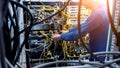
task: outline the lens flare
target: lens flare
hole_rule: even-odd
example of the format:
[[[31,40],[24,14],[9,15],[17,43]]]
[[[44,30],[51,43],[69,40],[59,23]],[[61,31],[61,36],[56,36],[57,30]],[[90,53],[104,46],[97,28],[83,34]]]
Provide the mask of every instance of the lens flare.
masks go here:
[[[100,3],[102,3],[106,4],[106,0],[99,0]]]

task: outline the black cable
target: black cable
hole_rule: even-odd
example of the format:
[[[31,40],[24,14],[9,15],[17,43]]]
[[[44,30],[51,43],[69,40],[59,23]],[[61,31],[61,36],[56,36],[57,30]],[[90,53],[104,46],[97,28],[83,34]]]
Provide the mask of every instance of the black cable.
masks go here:
[[[25,40],[26,38],[25,42],[26,41],[25,45],[26,44],[25,48],[26,46],[26,49],[29,49],[28,42],[26,40],[28,40],[29,33],[32,27],[33,26],[38,24],[40,23],[34,23],[36,24],[31,23],[29,27],[25,32],[26,32],[25,35]],[[69,0],[66,5],[65,7],[64,5],[64,8],[54,14],[47,18],[46,18],[40,22],[43,22],[48,19],[57,14],[59,14],[57,13],[65,9],[70,1],[71,0]],[[26,57],[27,61],[26,59],[27,63],[28,61],[27,66],[29,68],[30,67],[29,63],[30,64],[29,61],[29,55],[26,51]]]
[[[25,31],[27,34],[26,34],[25,38],[26,37],[26,40],[29,38],[27,37],[26,36],[30,36],[29,35],[29,32],[32,26],[39,24],[39,22],[38,22],[34,24],[33,24],[21,31],[19,33],[16,37],[15,35],[14,38],[13,39],[14,39],[20,34]],[[33,21],[32,15],[28,9],[24,6],[16,2],[12,1],[11,2],[12,4],[16,4],[18,6],[24,8],[22,9],[27,9],[25,10],[29,12],[31,17],[31,21]],[[26,42],[24,41],[20,48],[20,49],[14,61],[14,63],[15,65],[17,61],[22,50],[21,50],[23,47],[25,42],[26,43],[28,42],[26,41]],[[70,0],[69,0],[64,8],[63,8],[59,11],[49,17],[48,17],[41,21],[42,22],[52,17],[60,12],[65,9],[68,4]],[[14,40],[11,40],[11,42],[12,41]]]
[[[25,31],[25,40],[24,40],[24,43],[22,44],[22,47],[24,46],[25,43],[25,47],[26,49],[29,49],[28,38],[29,38],[29,34],[31,30],[31,27],[29,28]],[[31,19],[30,20],[31,23],[30,23],[30,26],[33,25],[33,17],[32,14],[30,12],[26,7],[23,6],[21,4],[13,1],[11,1],[12,4],[15,4],[16,6],[22,7],[24,10],[28,11],[29,14],[30,14],[30,17]],[[26,65],[27,65],[27,68],[30,68],[29,55],[28,52],[26,52]],[[21,50],[19,50],[18,54],[17,54],[17,56],[14,62],[14,66],[19,58],[20,52],[22,51],[22,48],[20,48]],[[17,38],[19,35],[16,35]],[[15,39],[17,39],[15,38]],[[15,36],[14,37],[15,37]]]
[[[120,55],[120,52],[97,52],[93,54],[98,56],[99,55],[105,55],[103,54],[112,55],[117,55],[115,54]],[[109,61],[104,64],[102,64],[97,62],[95,63],[91,63],[90,61],[91,64],[96,66],[97,63],[98,67],[104,68],[102,67],[105,66],[103,67],[107,66],[110,66],[111,63],[112,65],[111,61]],[[89,55],[91,54],[87,54],[87,55],[80,57],[79,62],[81,64],[88,64],[90,62],[85,62],[82,60],[81,59],[91,56]],[[112,61],[114,63],[118,61],[118,58],[117,60],[115,59],[116,60]],[[110,67],[115,68],[113,66]],[[101,67],[101,65],[102,65],[102,66]]]
[[[77,63],[84,64],[88,64],[93,65],[98,67],[104,64],[97,62],[91,62],[81,61],[81,63],[77,60],[57,60],[59,61],[50,62],[38,65],[33,67],[33,68],[37,68],[48,67],[54,64],[65,63],[74,63],[79,64]],[[113,61],[112,62],[119,61],[118,60],[118,59]],[[110,61],[109,63],[108,61],[107,65],[111,63]],[[78,66],[83,66],[84,65],[80,65]],[[81,68],[82,68],[83,67],[81,67]],[[95,66],[95,68],[96,68],[96,67]]]
[[[14,4],[10,4],[12,5],[13,13],[14,13],[13,16],[14,20],[15,18],[15,23],[13,23],[17,26],[16,27],[14,30],[14,36],[16,36],[18,34],[19,30],[19,25],[17,15],[16,13],[18,12],[16,12],[17,8],[16,9]],[[16,37],[13,43],[13,51],[12,52],[14,53],[12,53],[15,58],[15,54],[16,55],[20,42],[20,36],[17,36],[17,39]],[[16,7],[17,7],[17,6],[16,5]]]
[[[5,47],[4,32],[4,29],[3,31],[4,25],[4,21],[7,9],[8,3],[9,0],[1,0],[0,3],[0,67],[3,68],[7,68],[8,66],[5,61],[6,54],[5,51],[6,50]]]
[[[10,13],[10,10],[8,8],[8,16],[11,21],[11,24],[13,27],[14,30],[16,27],[14,23],[13,19]]]
[[[17,0],[17,2],[20,2],[22,0]]]
[[[28,44],[29,36],[30,32],[32,27],[29,27],[31,28],[27,28],[29,29],[25,31],[25,41],[24,39],[25,43],[25,48],[28,49],[29,49],[29,42]],[[25,54],[26,52],[26,62],[27,68],[30,68],[30,64],[29,57],[29,52],[26,51]],[[33,25],[33,20],[31,20],[30,26]],[[25,28],[26,28],[26,27],[25,26]]]
[[[115,30],[115,26],[110,12],[109,4],[109,0],[105,0],[108,2],[106,2],[107,4],[107,8],[109,20],[113,31],[116,37],[118,34],[118,33],[116,29]]]
[[[110,12],[109,1],[110,0],[105,0],[107,1],[106,4],[107,2],[107,7],[108,15],[110,23],[113,33],[114,33],[117,40],[116,43],[117,41],[116,45],[119,46],[120,49],[120,32],[117,32],[117,28],[116,30],[114,23],[112,16]],[[114,1],[116,2],[116,0]],[[117,5],[118,4],[116,4],[116,5]]]
[[[79,64],[83,64],[81,65],[86,64],[88,64],[94,66],[99,66],[103,65],[103,64],[96,61],[97,62],[93,61],[89,62],[87,61],[83,61],[79,60]]]
[[[70,1],[71,0],[68,0],[68,1],[65,6],[61,9],[57,11],[57,12],[46,18],[39,22],[32,23],[34,24],[30,26],[29,26],[26,28],[20,31],[17,36],[30,28],[38,24],[42,23],[48,19],[56,15],[62,11],[66,8]],[[12,38],[11,41],[13,41],[16,36]],[[23,6],[19,4],[22,8]],[[29,10],[26,8],[25,7],[25,6],[24,7],[25,9]],[[17,3],[16,2],[16,4],[17,4]]]
[[[21,45],[21,46],[18,51],[18,52],[15,57],[13,61],[13,65],[15,65],[19,58],[23,47],[25,43],[25,39],[22,44]]]
[[[12,46],[13,46],[13,50],[12,50],[14,53],[11,53],[12,56],[9,57],[13,57],[11,59],[9,58],[9,60],[13,60],[11,62],[13,65],[15,65],[19,58],[21,51],[26,42],[28,41],[26,39],[23,41],[22,45],[20,46],[21,48],[20,49],[17,49],[18,45],[20,44],[18,42],[20,42],[18,41],[19,38],[16,38],[19,37],[18,35],[13,41],[13,44],[12,44],[12,42],[9,44],[8,45],[11,46],[9,49],[11,49]],[[14,7],[14,2],[13,1],[10,1],[12,5],[12,8],[13,8],[14,17],[11,16],[10,11],[8,11],[8,17],[9,17],[9,19],[12,21],[10,22],[12,27],[13,26],[13,31],[14,31],[13,33],[14,33],[14,36],[16,36],[18,34],[19,31],[19,26],[18,26],[17,15],[16,15],[16,10],[15,9],[18,9]],[[31,21],[33,21],[33,17],[32,17],[32,14],[30,14],[29,10],[25,10],[28,11],[29,14],[31,15]],[[7,24],[7,22],[6,22],[6,28],[8,28],[9,29],[8,26],[9,26],[9,24]],[[26,35],[27,39],[29,35],[28,34]],[[16,7],[20,5],[16,5]],[[9,38],[11,35],[9,34]],[[14,21],[13,18],[16,20]],[[25,7],[23,7],[25,9]],[[8,41],[7,43],[9,43]],[[6,47],[8,47],[7,45]],[[7,18],[6,18],[7,21]],[[13,45],[11,46],[11,45]],[[16,4],[16,3],[15,4]],[[9,33],[10,33],[10,32]],[[27,32],[26,33],[27,33]],[[26,40],[26,41],[25,40]],[[8,50],[7,50],[8,51]],[[11,51],[11,50],[10,51]],[[7,53],[8,53],[8,52]],[[9,53],[10,53],[10,52]]]
[[[14,66],[19,58],[19,56],[21,52],[24,45],[25,41],[24,41],[20,48],[20,49],[14,61]],[[52,17],[58,13],[65,9],[68,4],[70,0],[69,0],[64,8],[63,8],[59,11],[49,17],[44,19],[45,20],[40,21],[42,22]],[[26,7],[21,5],[21,4],[11,1],[11,3],[15,4],[23,8],[23,9],[27,9],[25,10],[29,12],[31,17],[32,17],[31,13],[30,12]],[[30,25],[30,26],[20,32],[19,33],[18,35],[25,31],[25,32],[29,33],[27,30],[31,28],[33,25]],[[35,24],[34,25],[40,24],[39,23],[39,22]],[[18,36],[14,36],[14,38],[13,39],[17,37]],[[27,33],[26,36],[29,36]],[[32,20],[30,21],[33,21],[33,17]],[[26,37],[26,39],[27,39],[27,38]],[[26,40],[26,42],[27,42],[27,41]]]
[[[83,45],[93,58],[94,58],[102,63],[105,63],[103,61],[98,58],[98,57],[94,55],[92,51],[86,46],[82,38],[81,28],[80,21],[81,17],[80,16],[80,12],[81,12],[80,8],[82,4],[82,0],[79,0],[78,9],[78,35],[80,39],[80,40]]]
[[[13,30],[17,32],[14,32],[15,34],[14,34],[15,39],[13,40],[14,41],[14,43],[19,43],[17,42],[18,39],[17,37],[19,37],[18,32],[19,32],[19,29],[18,30],[16,30],[18,28],[18,21],[17,21],[17,18],[16,18],[17,16],[16,16],[16,11],[14,7],[14,5],[16,5],[16,10],[18,6],[21,7],[29,13],[31,17],[30,18],[31,18],[31,22],[33,22],[33,18],[32,15],[30,12],[27,8],[16,2],[11,1],[12,7],[13,9],[15,20],[16,22],[15,22],[17,26],[16,26],[16,29]],[[19,47],[16,45],[16,46],[14,46],[13,52],[14,52],[13,55],[14,57],[13,65],[15,65],[19,58],[21,52],[24,45],[28,46],[28,43],[27,43],[28,42],[27,40],[28,40],[29,32],[30,32],[30,30],[25,32],[25,40],[23,42],[21,46],[19,46],[20,47],[20,49],[17,49]],[[27,67],[29,68],[30,64],[29,64],[29,56],[28,56],[28,53],[26,53],[26,63],[27,63]],[[30,25],[33,24],[31,23]],[[15,50],[17,50],[15,51]],[[16,53],[14,54],[14,53]],[[18,35],[18,36],[17,35]],[[16,37],[15,37],[16,36]]]
[[[117,31],[115,27],[114,22],[112,18],[112,16],[110,12],[109,4],[109,0],[105,0],[107,1],[107,7],[108,15],[110,23],[113,33],[114,33],[117,40],[117,41],[116,45],[120,47],[120,32]]]
[[[15,26],[14,31],[15,34],[14,35],[15,39],[13,41],[15,43],[19,43],[17,42],[19,35],[18,36],[19,28],[17,18],[16,11],[14,7],[15,4],[17,6],[15,7],[19,7],[18,6],[22,8],[28,12],[30,16],[31,20],[30,18],[31,24],[29,25],[32,25],[33,21],[33,17],[29,10],[30,9],[28,9],[24,6],[19,3],[12,1],[9,2],[13,5],[12,6],[14,14],[15,22],[13,21],[12,17],[10,17],[11,21],[14,22],[14,28]],[[17,45],[15,46],[14,47],[13,51],[15,52],[14,57],[13,63],[11,64],[15,65],[19,58],[21,52],[24,45],[28,46],[28,41],[27,41],[29,36],[30,28],[29,29],[25,31],[25,39],[20,47],[20,49],[17,49],[18,46]],[[27,67],[31,66],[27,64]],[[26,62],[29,63],[29,62],[30,61]],[[12,43],[12,41],[10,42]],[[14,43],[14,45],[15,45],[15,44]],[[27,57],[28,59],[28,56]],[[16,9],[17,9],[17,8],[16,8]]]
[[[14,4],[10,4],[12,5],[13,12],[14,14],[13,13],[13,18],[15,18],[15,23],[13,24],[16,24],[17,29],[19,25],[18,26],[18,21],[16,11]],[[16,7],[17,7],[17,6],[16,5]]]
[[[33,68],[42,68],[42,67],[47,67],[51,65],[56,64],[56,63],[59,64],[59,63],[80,63],[80,64],[83,63],[83,64],[90,64],[90,65],[95,65],[96,66],[97,65],[98,67],[101,66],[103,68],[103,66],[106,66],[116,62],[115,62],[120,61],[120,58],[119,59],[115,59],[116,60],[110,61],[105,64],[103,64],[98,62],[85,62],[85,61],[81,61],[81,63],[78,60],[58,60],[58,61],[54,61],[54,62],[48,62],[48,63],[44,63],[44,64],[38,65],[33,67]],[[104,52],[103,52],[104,55]],[[102,54],[102,53],[101,54]],[[120,54],[120,53],[119,53]],[[101,65],[102,65],[102,66]]]
[[[15,41],[13,41],[14,44],[11,43],[10,40],[11,37],[10,36],[11,36],[11,31],[13,31],[14,34],[18,31],[16,30],[18,27],[15,25],[15,22],[12,17],[10,13],[10,9],[8,8],[7,15],[8,17],[6,17],[6,19],[11,19],[9,21],[11,23],[11,27],[13,26],[13,28],[12,29],[8,27],[10,24],[8,22],[5,22],[4,25],[6,26],[4,28],[5,31],[4,32],[4,36],[7,37],[7,39],[5,38],[5,44],[6,44],[6,55],[8,59],[12,63],[13,59],[15,58],[15,53],[16,53],[17,49],[14,50],[14,46],[19,46],[19,44],[16,43],[16,44],[14,42],[20,42],[18,41],[19,39],[17,37]],[[13,47],[13,49],[11,49]],[[13,52],[14,51],[14,52]]]
[[[15,68],[9,61],[6,57],[5,60],[7,64],[8,64],[10,68]]]
[[[105,55],[103,54],[110,55],[120,55],[120,52],[97,52],[93,54],[98,56],[99,55]],[[90,54],[87,54],[87,55],[80,57],[79,61],[80,61],[81,64],[85,64],[88,63],[81,60],[82,59],[90,56]],[[104,68],[102,66],[110,66],[110,62],[112,64],[110,61],[108,64],[108,62],[104,64],[103,63],[101,67],[102,68]],[[115,68],[113,66],[110,67]],[[116,59],[115,61],[117,62]],[[113,63],[115,63],[114,61]],[[100,65],[101,65],[101,64],[100,63]]]
[[[15,5],[20,7],[24,9],[30,14],[31,20],[32,21],[33,21],[33,17],[29,9],[25,6],[19,3],[14,1],[10,1],[11,4],[15,4]]]
[[[106,55],[110,54],[115,55],[117,55],[115,54],[120,55],[120,52],[95,52],[94,55],[101,55],[108,54]],[[82,59],[90,56],[90,54],[87,54],[83,56],[78,59]]]
[[[103,68],[112,64],[120,61],[120,58],[119,58],[112,60],[112,61],[101,66],[98,68]]]
[[[8,4],[5,5],[2,7],[7,10],[3,12],[6,13],[3,18],[4,19],[4,23],[3,24],[4,24],[3,29],[4,31],[3,31],[3,34],[4,34],[4,43],[5,43],[5,50],[6,52],[5,53],[7,58],[9,59],[10,62],[12,62],[14,58],[13,53],[12,53],[13,51],[12,51],[12,47],[10,42],[10,38],[11,38],[11,32],[13,32],[14,31],[15,32],[14,29],[16,29],[16,26],[14,26],[13,24],[14,24],[14,22],[11,15],[10,14],[9,10],[8,10]],[[11,27],[13,25],[13,28],[12,29],[9,27],[11,22]],[[11,19],[7,17],[11,17]],[[11,21],[8,21],[10,19]],[[7,3],[7,2],[6,2]],[[9,13],[8,12],[9,12]],[[11,30],[10,30],[11,29]],[[13,31],[12,30],[13,30]],[[17,31],[17,30],[16,30]],[[17,46],[17,45],[16,46]]]
[[[48,66],[58,63],[56,64],[63,63],[79,63],[79,61],[78,60],[74,61],[76,60],[57,60],[59,61],[50,62],[38,65],[33,67],[33,68],[37,68],[48,67]]]
[[[19,3],[14,1],[10,1],[12,5],[13,4],[16,4],[14,5],[18,6],[22,8],[29,13],[31,20],[30,18],[31,23],[33,21],[33,17],[29,9],[23,5],[22,5]],[[19,33],[15,35],[11,40],[11,43],[16,37],[17,39],[17,35],[18,36],[25,31],[29,29],[30,28],[27,28],[23,30],[19,32],[17,32]]]

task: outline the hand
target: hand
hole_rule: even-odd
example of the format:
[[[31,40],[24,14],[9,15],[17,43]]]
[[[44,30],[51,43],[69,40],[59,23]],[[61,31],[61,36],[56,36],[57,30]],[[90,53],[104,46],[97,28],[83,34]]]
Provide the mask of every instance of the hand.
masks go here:
[[[60,34],[55,34],[54,36],[53,34],[51,38],[54,40],[60,40],[61,39]]]
[[[63,30],[58,33],[63,34],[70,32],[68,30],[64,31],[66,30]]]

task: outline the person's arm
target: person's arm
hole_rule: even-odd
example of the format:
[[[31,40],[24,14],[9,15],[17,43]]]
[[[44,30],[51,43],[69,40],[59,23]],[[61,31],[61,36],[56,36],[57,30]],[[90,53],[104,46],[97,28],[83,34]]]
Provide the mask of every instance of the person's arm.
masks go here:
[[[86,22],[82,24],[81,27],[81,32],[83,36],[88,33],[101,26],[102,26],[102,22],[104,19],[102,18],[104,18],[101,14],[97,13],[93,13],[95,14],[91,14],[89,18],[85,21]],[[65,34],[61,34],[61,36],[60,36],[62,39],[67,41],[78,40],[78,32],[77,28],[74,29],[77,29],[73,31]]]
[[[79,28],[76,26],[71,29],[68,31],[71,32],[77,30]]]

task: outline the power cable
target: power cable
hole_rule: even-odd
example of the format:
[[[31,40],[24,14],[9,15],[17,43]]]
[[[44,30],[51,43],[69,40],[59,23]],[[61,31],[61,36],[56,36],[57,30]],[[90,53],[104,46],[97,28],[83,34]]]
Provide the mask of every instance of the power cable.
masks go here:
[[[104,64],[98,68],[103,68],[112,64],[120,61],[120,58],[116,58],[118,59],[115,59],[108,63]]]
[[[39,22],[32,23],[34,24],[30,26],[29,26],[26,28],[20,31],[17,35],[17,36],[30,28],[34,26],[43,22],[52,17],[56,15],[62,11],[66,8],[70,1],[71,0],[68,0],[68,1],[65,6],[61,9],[57,11],[57,12],[46,18]],[[15,36],[10,40],[12,41],[17,37]],[[19,5],[22,7],[24,7],[22,5],[18,4]],[[12,3],[16,3],[16,4],[18,3],[14,2]],[[25,5],[24,8],[26,9]],[[30,11],[29,10],[29,12],[30,12]],[[30,16],[31,16],[31,15],[30,14]]]
[[[80,63],[80,64],[90,64],[90,65],[94,66],[94,65],[98,67],[100,67],[101,66],[101,68],[103,68],[104,65],[104,67],[116,62],[115,62],[120,61],[120,58],[116,59],[112,61],[108,61],[108,62],[106,62],[106,64],[103,64],[98,62],[86,62],[86,61],[81,61],[79,62],[79,60],[58,60],[58,61],[54,61],[54,62],[48,62],[48,63],[44,63],[44,64],[38,65],[33,67],[33,68],[41,68],[41,67],[47,67],[51,65],[56,64],[56,63],[59,64],[59,63]],[[97,53],[94,53],[95,55],[102,55],[102,54],[112,54],[112,55],[120,54],[120,52],[107,52],[107,53],[106,52],[97,52]],[[81,58],[84,58],[87,57],[88,55],[85,56]],[[90,55],[89,55],[90,56]],[[82,66],[82,65],[81,65]],[[102,65],[102,66],[101,65]],[[82,67],[81,67],[82,68]]]
[[[27,45],[27,43],[28,42],[27,39],[28,39],[29,33],[30,32],[30,28],[28,30],[26,30],[26,32],[25,32],[25,38],[19,49],[18,50],[16,49],[16,47],[14,47],[15,49],[13,51],[15,51],[17,53],[14,55],[13,65],[15,65],[19,58],[20,54],[24,45],[26,44]],[[14,12],[15,20],[16,21],[16,24],[17,26],[14,25],[15,28],[17,27],[18,28],[18,25],[17,24],[19,23],[17,22],[17,18],[16,18],[17,16],[16,16],[16,10],[15,10],[13,5],[16,5],[17,8],[18,6],[24,9],[25,10],[29,13],[31,19],[30,19],[31,24],[30,25],[32,25],[33,22],[33,17],[30,11],[29,11],[29,9],[27,9],[25,6],[21,5],[20,3],[14,1],[10,1],[11,4],[12,4],[13,12]],[[14,35],[15,39],[13,41],[15,42],[16,40],[15,39],[17,39],[17,38],[19,36],[18,33],[19,31],[17,30],[18,32],[14,32],[16,34]],[[12,17],[10,17],[10,18],[12,22],[15,22],[12,20]],[[26,62],[29,63],[29,61]],[[26,66],[29,67],[29,65]],[[16,43],[18,43],[17,41]],[[15,50],[17,50],[17,52]],[[16,29],[13,29],[16,30]],[[14,23],[15,24],[15,23]],[[16,36],[16,37],[15,36]],[[12,41],[11,41],[12,42]],[[27,57],[28,58],[28,57]]]
[[[107,2],[106,1],[107,5],[108,16],[109,18],[110,24],[112,28],[113,33],[114,33],[117,40],[117,44],[116,45],[120,47],[120,32],[117,32],[116,28],[115,27],[114,22],[112,16],[110,12],[109,4],[109,0],[106,0]]]
[[[10,68],[16,68],[7,60],[9,59],[5,58],[6,63],[8,64]]]
[[[32,26],[36,25],[52,17],[65,9],[70,1],[71,0],[69,0],[65,6],[60,10],[57,10],[59,11],[50,16],[44,19],[40,22],[39,22],[32,24],[28,27],[19,32],[16,36],[15,36],[10,40],[12,41],[17,37],[23,32],[25,31],[27,33],[25,37],[26,37],[22,44],[21,45],[21,46],[14,60],[14,64],[13,62],[14,66],[19,58],[21,52],[24,45],[27,41],[29,35],[29,31],[30,31]],[[30,9],[28,9],[24,6],[19,3],[13,1],[9,1],[12,3],[10,4],[14,4],[22,8],[27,11],[30,15],[31,19],[31,21],[32,23],[33,19],[32,15],[29,10]]]
[[[119,55],[120,53],[120,52],[95,52],[94,55],[102,55],[106,54]],[[86,55],[80,57],[79,59],[82,59],[90,56],[90,54],[86,54]]]

